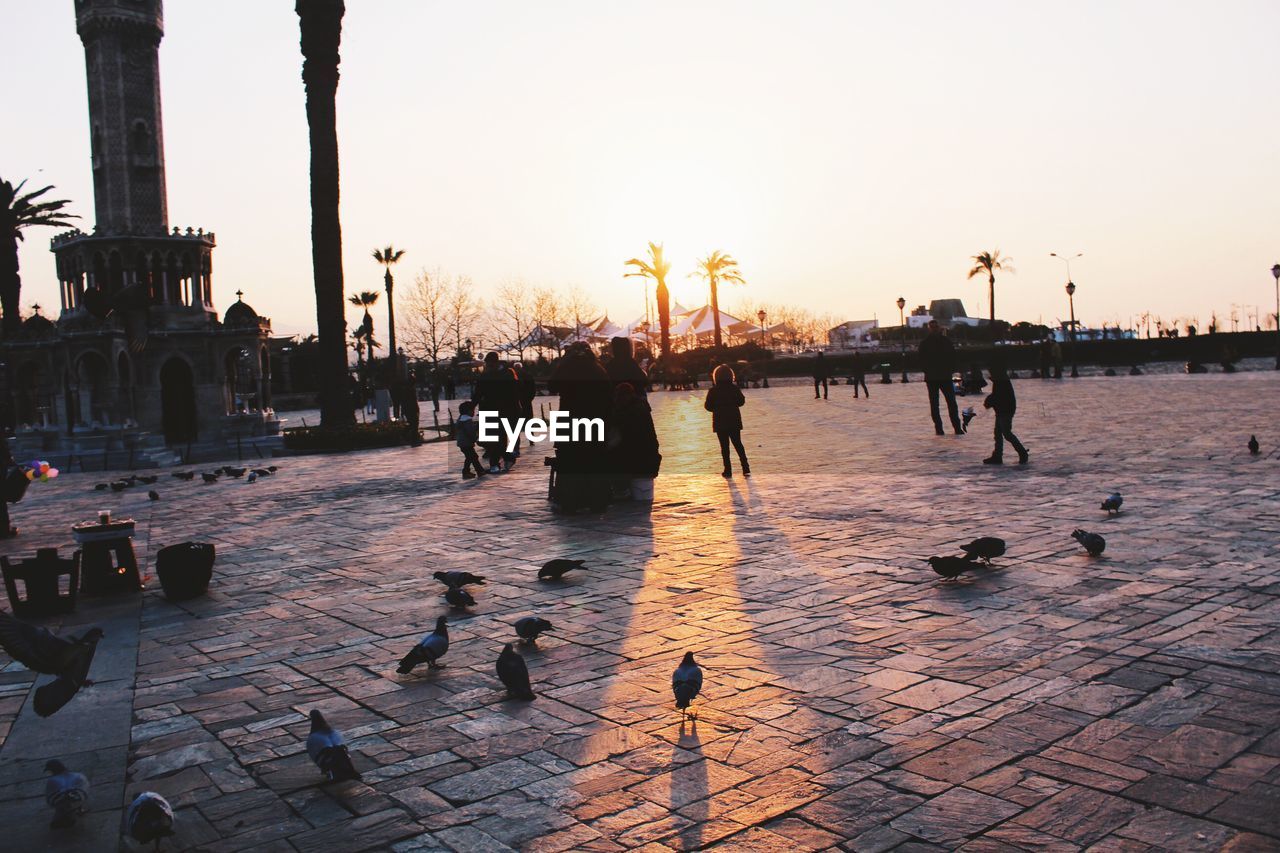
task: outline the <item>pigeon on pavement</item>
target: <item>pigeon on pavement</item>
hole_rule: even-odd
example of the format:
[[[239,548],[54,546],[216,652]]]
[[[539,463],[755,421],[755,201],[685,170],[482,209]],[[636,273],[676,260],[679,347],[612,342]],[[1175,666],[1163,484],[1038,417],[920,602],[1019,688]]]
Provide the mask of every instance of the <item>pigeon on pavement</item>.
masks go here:
[[[362,778],[352,763],[341,733],[331,727],[319,710],[312,710],[309,715],[311,726],[306,745],[308,754],[316,765],[327,777],[330,782],[337,782]]]
[[[174,835],[174,812],[167,800],[158,793],[148,791],[140,794],[129,806],[126,817],[126,828],[130,837],[142,844],[155,842],[155,850],[159,850],[161,839]]]
[[[517,635],[523,641],[528,644],[536,643],[538,636],[542,633],[554,630],[552,623],[545,619],[529,616],[518,619],[514,624]]]
[[[1256,438],[1256,435],[1251,435],[1250,439],[1247,445],[1251,455],[1258,455],[1260,451],[1260,446]]]
[[[496,671],[499,679],[512,699],[531,700],[536,697],[532,690],[527,667],[522,657],[513,650],[512,644],[506,643],[497,660]]]
[[[538,573],[538,580],[558,580],[566,573],[571,570],[584,568],[585,560],[553,559],[543,565]]]
[[[206,483],[213,483],[217,482],[219,477],[218,473],[214,473],[202,472],[201,475],[202,480]]]
[[[33,671],[57,676],[55,680],[37,688],[33,703],[36,713],[43,718],[55,713],[71,700],[81,687],[91,684],[87,677],[99,641],[103,635],[102,630],[94,626],[79,637],[59,638],[45,628],[27,624],[0,610],[0,644],[11,657]]]
[[[1101,555],[1105,549],[1106,543],[1104,537],[1098,534],[1086,531],[1082,529],[1077,529],[1072,532],[1072,537],[1082,545],[1090,556],[1097,557]]]
[[[171,472],[171,477],[181,480],[189,481],[193,479],[195,475],[195,472],[187,471],[182,471],[178,472]]]
[[[1117,492],[1110,495],[1102,502],[1101,509],[1106,510],[1109,514],[1118,514],[1123,501],[1121,494]]]
[[[969,543],[960,547],[970,559],[980,559],[988,565],[992,564],[990,560],[1004,555],[1006,551],[1006,544],[1004,540],[996,537],[985,536],[976,539]]]
[[[160,496],[158,492],[154,490],[150,490],[148,493],[148,498],[152,501],[160,501]]]
[[[430,669],[438,669],[444,665],[436,662],[448,651],[449,642],[446,617],[440,616],[437,620],[435,630],[421,639],[404,657],[399,664],[397,672],[403,674],[409,674],[418,664],[427,663]]]
[[[463,608],[475,605],[475,600],[465,589],[457,587],[448,587],[445,596],[446,601],[452,606],[456,608]]]
[[[944,578],[952,579],[967,571],[971,570],[975,564],[972,558],[967,557],[945,556],[934,556],[926,559],[936,573]]]
[[[485,579],[469,572],[461,571],[437,571],[432,574],[434,578],[449,587],[455,587],[459,588],[469,585],[485,585]]]
[[[45,791],[46,802],[54,813],[50,828],[67,828],[73,826],[79,817],[86,812],[89,790],[89,781],[83,774],[69,771],[61,761],[54,759],[46,762],[45,769],[50,775],[46,782]]]
[[[672,677],[672,688],[677,709],[682,711],[682,721],[690,715],[689,706],[699,694],[703,683],[703,674],[701,669],[695,661],[692,652],[686,652],[680,664],[675,670]]]

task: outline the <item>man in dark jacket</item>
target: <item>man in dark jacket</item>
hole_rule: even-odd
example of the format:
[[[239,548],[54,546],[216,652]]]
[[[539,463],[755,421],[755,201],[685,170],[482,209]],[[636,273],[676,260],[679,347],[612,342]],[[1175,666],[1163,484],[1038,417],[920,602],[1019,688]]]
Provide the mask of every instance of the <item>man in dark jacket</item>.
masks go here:
[[[952,378],[955,368],[955,349],[936,320],[931,320],[928,326],[928,334],[919,346],[918,352],[923,366],[931,410],[931,415],[937,435],[945,435],[939,409],[939,391],[944,396],[955,435],[962,435],[965,431],[960,420]]]
[[[814,383],[815,399],[821,398],[828,399],[828,386],[829,372],[828,367],[822,352],[818,352],[812,367],[812,375]],[[821,386],[821,396],[819,393],[819,386]]]
[[[635,360],[631,340],[625,337],[617,336],[610,340],[610,350],[611,358],[605,366],[606,371],[615,388],[623,383],[629,383],[635,392],[643,396],[647,395],[649,380],[643,369]]]
[[[485,357],[483,369],[474,384],[473,398],[478,411],[495,412],[497,416],[509,422],[513,427],[521,417],[517,380],[510,367],[502,363],[496,352],[489,352]],[[500,461],[503,468],[509,469],[515,460],[515,454],[505,451],[506,443],[502,429],[498,429],[498,440],[485,445],[485,453],[490,466],[490,473],[500,473]]]

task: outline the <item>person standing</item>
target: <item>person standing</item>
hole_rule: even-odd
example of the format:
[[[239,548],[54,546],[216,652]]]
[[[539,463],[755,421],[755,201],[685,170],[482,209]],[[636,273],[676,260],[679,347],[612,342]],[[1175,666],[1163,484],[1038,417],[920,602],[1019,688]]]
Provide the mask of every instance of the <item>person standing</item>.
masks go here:
[[[939,393],[941,392],[946,401],[950,421],[955,435],[962,435],[965,431],[960,420],[953,381],[955,365],[955,350],[949,339],[943,333],[940,325],[935,319],[928,323],[928,333],[920,345],[918,351],[924,370],[932,418],[937,436],[945,434],[939,410]]]
[[[821,398],[828,399],[828,385],[829,373],[823,352],[818,352],[813,364],[812,371],[812,375],[814,383],[815,399]],[[821,394],[819,394],[819,386],[821,386]]]
[[[491,411],[514,427],[517,421],[521,417],[516,379],[510,367],[502,364],[497,352],[491,351],[485,357],[483,370],[475,382],[473,396],[478,411]],[[506,453],[504,431],[499,427],[497,440],[484,445],[486,458],[490,467],[490,473],[498,473],[511,467],[515,458],[514,453]]]
[[[555,443],[555,484],[552,500],[558,511],[572,512],[582,508],[600,512],[607,507],[610,497],[609,463],[606,443],[584,435],[579,439]],[[573,418],[599,418],[604,421],[606,438],[609,432],[614,393],[608,376],[595,354],[585,342],[576,342],[569,345],[548,379],[548,392],[559,396],[558,409]]]
[[[750,466],[741,438],[743,425],[740,408],[745,404],[745,397],[736,384],[734,372],[728,365],[719,365],[712,374],[713,383],[704,402],[704,409],[712,413],[712,427],[718,438],[723,464],[722,477],[732,477],[729,448],[731,442],[737,453],[744,477],[751,475]]]
[[[17,464],[12,455],[4,429],[0,427],[0,489],[8,492],[7,477],[17,468]],[[8,494],[0,494],[0,539],[18,536],[19,531],[16,526],[11,526],[8,508]]]
[[[624,383],[630,384],[636,394],[647,397],[649,378],[634,357],[632,343],[629,338],[617,336],[610,339],[610,359],[605,366],[606,371],[615,388]]]
[[[517,387],[517,400],[521,417],[527,421],[534,416],[533,403],[537,393],[537,385],[526,366],[519,362],[512,364],[512,370],[516,379]],[[520,440],[518,436],[515,445],[515,456],[520,456]]]
[[[855,351],[851,365],[852,376],[855,393],[855,399],[857,399],[859,394],[859,386],[861,386],[863,395],[869,399],[869,391],[865,382],[866,364],[864,358],[860,352]]]
[[[1003,445],[1006,438],[1018,455],[1019,464],[1027,464],[1029,457],[1029,451],[1012,432],[1012,423],[1016,408],[1016,396],[1003,361],[996,359],[990,367],[990,374],[993,391],[984,399],[984,407],[993,410],[995,415],[994,438],[994,447],[991,455],[983,460],[984,464],[1003,465]]]

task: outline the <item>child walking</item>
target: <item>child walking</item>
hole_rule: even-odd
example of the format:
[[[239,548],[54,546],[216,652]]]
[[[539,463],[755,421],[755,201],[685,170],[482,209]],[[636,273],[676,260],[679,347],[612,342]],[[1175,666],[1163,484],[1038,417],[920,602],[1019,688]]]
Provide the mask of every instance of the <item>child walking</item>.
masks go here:
[[[744,395],[737,386],[734,371],[727,365],[721,364],[712,373],[713,384],[706,397],[704,408],[712,414],[712,427],[718,438],[724,467],[721,475],[727,478],[732,476],[729,447],[731,441],[737,453],[744,476],[750,476],[750,467],[741,438],[742,422],[740,409],[745,403]]]
[[[1003,446],[1006,438],[1018,455],[1019,464],[1027,464],[1029,456],[1029,451],[1012,432],[1012,423],[1016,408],[1016,398],[1013,387],[1002,361],[996,360],[990,365],[992,391],[984,401],[984,407],[993,410],[995,416],[994,439],[994,448],[991,456],[983,460],[984,464],[1003,465]]]
[[[478,456],[475,447],[479,439],[479,423],[474,416],[476,405],[473,401],[467,401],[459,404],[459,417],[455,427],[456,443],[464,455],[464,463],[462,471],[462,479],[472,479],[487,473]]]

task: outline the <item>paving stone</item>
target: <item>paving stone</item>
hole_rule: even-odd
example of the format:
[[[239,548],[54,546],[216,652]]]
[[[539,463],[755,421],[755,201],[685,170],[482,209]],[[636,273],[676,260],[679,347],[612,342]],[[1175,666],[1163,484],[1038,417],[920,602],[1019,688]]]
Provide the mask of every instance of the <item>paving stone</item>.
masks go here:
[[[891,821],[889,825],[898,830],[935,843],[955,841],[980,832],[995,824],[1020,812],[1021,806],[963,788],[952,788]]]

